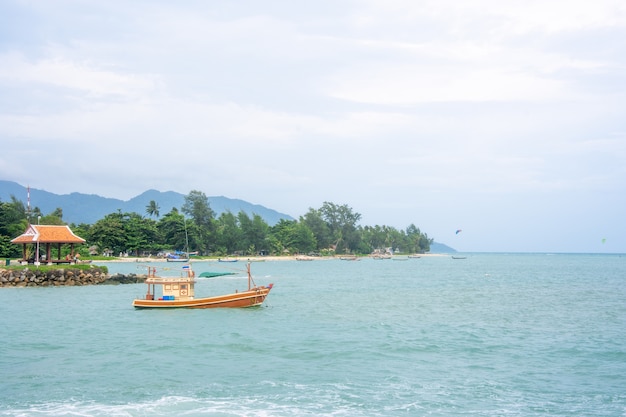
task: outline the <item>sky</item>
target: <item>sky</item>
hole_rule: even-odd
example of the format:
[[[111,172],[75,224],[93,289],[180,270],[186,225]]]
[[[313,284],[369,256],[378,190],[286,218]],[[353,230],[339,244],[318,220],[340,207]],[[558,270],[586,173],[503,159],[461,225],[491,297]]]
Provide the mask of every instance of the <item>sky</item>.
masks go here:
[[[361,215],[362,226],[387,225],[403,230],[413,223],[431,238],[463,252],[561,252],[626,253],[626,4],[621,0],[462,1],[438,0],[228,1],[0,0],[0,179],[59,194],[77,192],[127,200],[149,189],[187,193],[192,190],[250,201],[297,218],[327,202],[348,206]]]

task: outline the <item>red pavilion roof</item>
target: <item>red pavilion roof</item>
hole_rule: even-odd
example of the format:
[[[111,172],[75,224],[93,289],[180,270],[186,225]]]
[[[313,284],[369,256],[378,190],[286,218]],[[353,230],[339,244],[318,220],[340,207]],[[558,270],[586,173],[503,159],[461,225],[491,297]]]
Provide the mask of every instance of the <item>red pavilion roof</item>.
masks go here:
[[[75,243],[80,244],[86,241],[74,234],[69,227],[65,225],[61,226],[53,225],[34,225],[30,224],[24,233],[11,241],[11,242],[16,244],[37,243]]]

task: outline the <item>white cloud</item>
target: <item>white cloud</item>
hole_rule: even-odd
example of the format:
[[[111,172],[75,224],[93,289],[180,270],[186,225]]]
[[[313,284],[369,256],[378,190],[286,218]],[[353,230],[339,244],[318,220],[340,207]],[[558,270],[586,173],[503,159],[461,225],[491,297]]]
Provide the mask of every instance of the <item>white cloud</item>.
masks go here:
[[[592,4],[583,0],[561,0],[543,1],[539,0],[521,1],[476,0],[469,2],[460,2],[453,0],[435,0],[416,2],[409,0],[393,0],[385,1],[374,0],[367,2],[369,7],[356,12],[354,20],[359,27],[367,27],[385,24],[391,27],[402,25],[410,25],[415,22],[431,22],[430,27],[445,28],[444,35],[448,34],[472,36],[483,35],[508,37],[537,32],[553,34],[558,32],[622,26],[626,23],[626,5],[618,0],[598,0]]]
[[[541,207],[547,195],[584,205],[626,185],[624,130],[625,5],[613,0],[529,2],[375,0],[357,3],[274,4],[202,3],[143,2],[130,4],[113,0],[107,3],[43,2],[19,3],[26,24],[10,28],[0,48],[0,134],[4,139],[0,176],[58,192],[87,191],[125,199],[149,188],[186,192],[192,189],[251,200],[297,215],[326,201],[346,203],[378,223],[392,220],[401,226],[420,221],[445,231],[448,215],[463,215],[477,227],[485,225],[484,212],[496,223],[529,212],[523,206]],[[38,169],[56,174],[44,177],[22,161],[37,161]]]
[[[66,58],[57,56],[39,59],[33,62],[29,62],[20,53],[8,53],[0,56],[0,81],[7,83],[13,82],[42,84],[75,90],[88,95],[102,96],[137,97],[155,89],[158,81],[152,77],[140,76],[123,73],[119,70],[105,69],[86,63],[79,63]]]
[[[477,70],[447,67],[436,69],[429,69],[416,65],[403,67],[395,66],[369,68],[345,72],[334,79],[329,94],[334,97],[364,103],[372,103],[393,105],[397,104],[404,105],[432,102],[477,101],[536,101],[563,98],[563,82],[520,72],[509,72],[505,70],[481,69]]]

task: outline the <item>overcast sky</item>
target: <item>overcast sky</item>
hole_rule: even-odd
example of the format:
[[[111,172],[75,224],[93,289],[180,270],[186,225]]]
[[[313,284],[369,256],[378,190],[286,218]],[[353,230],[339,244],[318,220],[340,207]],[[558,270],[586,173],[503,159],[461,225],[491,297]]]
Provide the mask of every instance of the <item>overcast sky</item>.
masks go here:
[[[505,1],[495,0],[234,1],[0,0],[0,178],[59,194],[80,192],[127,200],[149,189],[187,193],[192,190],[246,200],[297,217],[327,201],[347,205],[362,215],[361,225],[387,225],[402,229],[413,223],[433,239],[461,251],[527,252],[626,252],[626,3],[622,0]]]

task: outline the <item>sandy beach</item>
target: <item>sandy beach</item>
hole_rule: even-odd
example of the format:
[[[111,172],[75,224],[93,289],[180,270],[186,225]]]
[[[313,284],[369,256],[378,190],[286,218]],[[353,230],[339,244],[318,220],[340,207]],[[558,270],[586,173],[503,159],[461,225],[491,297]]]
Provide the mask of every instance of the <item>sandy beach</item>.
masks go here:
[[[318,261],[337,260],[346,255],[338,256],[314,256],[297,255],[293,256],[255,256],[247,257],[243,256],[239,257],[220,258],[224,260],[242,262],[289,261],[305,260]],[[166,258],[148,257],[130,257],[115,258],[110,260],[100,260],[94,261],[99,263],[104,262],[136,262],[140,263],[153,262],[165,262]],[[189,262],[220,262],[218,258],[191,258]],[[419,254],[418,257],[429,257],[448,256],[451,254]],[[397,255],[396,258],[406,258],[410,255]],[[363,256],[356,259],[363,259],[370,258],[370,256]]]

